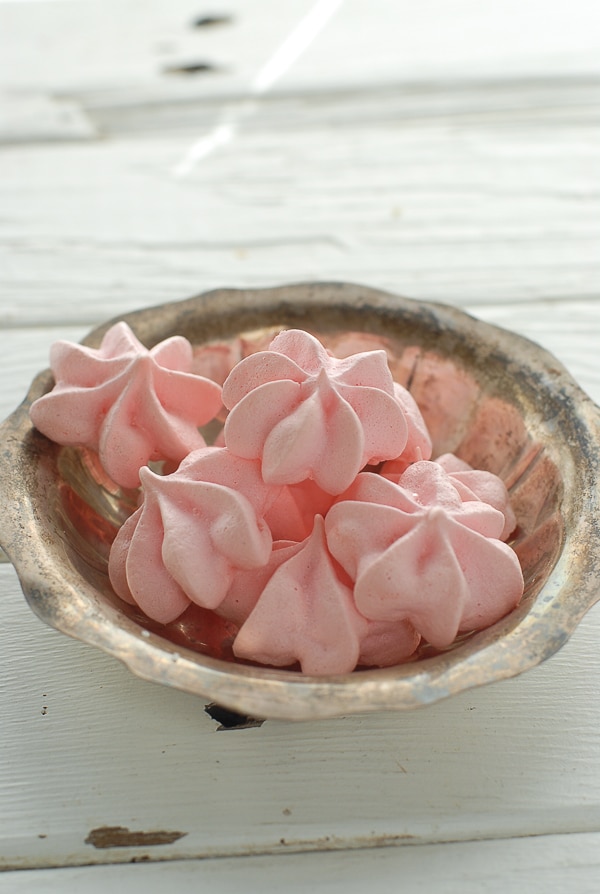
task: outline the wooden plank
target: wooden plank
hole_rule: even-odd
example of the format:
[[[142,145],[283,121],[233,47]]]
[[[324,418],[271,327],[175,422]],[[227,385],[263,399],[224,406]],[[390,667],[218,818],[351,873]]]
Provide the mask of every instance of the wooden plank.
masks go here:
[[[343,852],[194,861],[178,861],[130,866],[105,866],[11,873],[0,876],[0,891],[9,894],[77,894],[84,890],[89,894],[103,894],[107,889],[130,894],[152,894],[166,890],[209,890],[215,894],[238,894],[239,890],[269,894],[281,891],[283,883],[288,894],[302,894],[307,890],[326,891],[330,894],[345,894],[349,890],[371,891],[375,894],[400,890],[409,894],[423,890],[424,880],[428,894],[502,894],[508,891],[537,894],[598,894],[600,834],[588,834],[470,843],[459,843]]]
[[[5,246],[6,272],[0,287],[0,324],[92,323],[100,306],[107,318],[125,309],[182,298],[208,288],[226,285],[255,286],[310,279],[358,281],[422,298],[431,298],[464,305],[552,298],[596,296],[600,264],[600,194],[597,188],[600,165],[596,125],[574,125],[557,130],[514,123],[496,128],[486,119],[460,125],[376,122],[358,135],[352,128],[303,127],[301,117],[294,127],[256,132],[240,130],[232,145],[207,158],[182,181],[172,173],[199,134],[195,132],[115,140],[107,143],[4,150],[0,179],[0,238]]]
[[[415,121],[460,125],[474,121],[497,128],[507,125],[524,124],[542,126],[597,122],[600,92],[598,76],[586,75],[563,78],[516,77],[507,72],[503,77],[450,79],[444,78],[401,80],[383,84],[279,89],[255,100],[242,93],[228,96],[199,96],[189,92],[174,96],[172,90],[162,90],[150,84],[113,91],[81,91],[76,101],[104,135],[140,134],[190,129],[192,122],[199,134],[223,121],[236,123],[249,130],[332,126],[345,127],[354,125],[358,117],[364,129],[374,122],[401,123],[403,127]]]
[[[97,138],[97,130],[78,104],[64,99],[58,100],[43,94],[29,92],[25,95],[5,92],[0,89],[0,143],[23,143],[35,141],[81,140]]]
[[[176,94],[222,95],[246,90],[262,66],[315,4],[315,0],[288,0],[275,6],[268,0],[230,0],[222,6],[231,23],[215,28],[191,28],[200,11],[194,0],[132,0],[125,6],[117,0],[49,3],[0,3],[0,29],[6,45],[0,59],[0,81],[9,89],[40,89],[65,93],[88,88],[110,89],[147,84]],[[431,0],[391,14],[387,0],[345,0],[333,19],[282,80],[282,87],[322,87],[343,84],[380,84],[413,77],[491,77],[511,71],[518,75],[570,74],[598,72],[598,6],[585,0],[554,3],[551,8],[541,0],[508,0],[500,6],[462,0],[450,6]],[[211,62],[216,70],[181,79],[165,76],[164,70],[185,62]]]

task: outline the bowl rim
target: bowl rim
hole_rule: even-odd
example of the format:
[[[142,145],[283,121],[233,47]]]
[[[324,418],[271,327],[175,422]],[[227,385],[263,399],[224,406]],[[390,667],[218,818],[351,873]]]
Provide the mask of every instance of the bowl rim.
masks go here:
[[[6,510],[0,516],[0,542],[13,563],[29,605],[44,622],[121,660],[137,676],[198,695],[248,716],[300,720],[376,711],[413,708],[429,704],[467,689],[519,674],[549,657],[563,645],[585,612],[600,598],[600,560],[589,545],[597,541],[600,524],[600,411],[553,355],[524,337],[478,320],[456,307],[409,299],[367,287],[344,283],[302,283],[262,289],[216,289],[179,302],[171,302],[121,315],[91,330],[81,343],[97,347],[105,331],[119,319],[128,323],[142,342],[150,345],[180,331],[193,341],[195,332],[214,338],[276,324],[308,328],[307,322],[318,312],[320,328],[351,319],[372,325],[377,331],[418,318],[435,344],[450,339],[458,354],[467,348],[482,360],[494,356],[512,365],[509,374],[528,372],[521,397],[528,406],[542,393],[567,429],[559,440],[551,438],[557,419],[536,418],[536,433],[556,455],[565,480],[562,508],[565,530],[561,554],[548,580],[525,615],[511,615],[452,650],[432,657],[390,668],[366,670],[335,677],[311,677],[294,672],[230,663],[178,646],[144,628],[99,598],[98,589],[75,571],[67,553],[45,537],[42,523],[46,507],[29,497],[41,492],[45,475],[43,437],[30,423],[28,412],[31,402],[53,385],[49,369],[36,376],[25,399],[0,428],[0,490]]]

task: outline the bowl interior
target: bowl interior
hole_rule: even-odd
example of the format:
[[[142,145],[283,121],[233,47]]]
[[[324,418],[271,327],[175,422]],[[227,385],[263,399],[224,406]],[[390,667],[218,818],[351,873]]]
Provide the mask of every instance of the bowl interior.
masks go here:
[[[409,389],[420,406],[434,443],[434,457],[451,451],[476,468],[494,472],[507,483],[518,525],[509,542],[519,556],[525,578],[525,591],[517,616],[529,607],[550,575],[561,549],[563,527],[560,509],[562,482],[558,468],[542,444],[533,439],[521,411],[475,373],[447,355],[404,340],[374,333],[342,330],[321,331],[313,326],[310,331],[338,358],[362,350],[386,349],[395,380]],[[137,507],[138,493],[120,489],[105,475],[96,455],[86,450],[56,447],[56,473],[49,484],[48,493],[60,538],[73,563],[87,580],[93,573],[95,585],[104,600],[137,624],[174,644],[211,657],[238,663],[230,648],[238,628],[205,609],[193,605],[174,622],[164,625],[151,620],[135,607],[121,601],[111,590],[107,573],[109,550],[119,526]],[[242,356],[264,349],[281,327],[273,326],[238,333],[234,338],[194,345],[198,368],[202,365],[204,348],[227,346],[227,353]],[[411,660],[436,654],[425,642]],[[223,421],[204,432],[209,443],[218,435]],[[462,634],[449,649],[460,647],[472,634]]]
[[[309,678],[295,671],[256,667],[235,660],[230,648],[236,630],[213,614],[191,606],[175,623],[160,626],[114,596],[107,575],[107,558],[116,530],[137,506],[138,493],[122,491],[106,478],[93,453],[54,445],[32,427],[27,416],[30,403],[54,384],[48,371],[36,379],[25,402],[5,424],[3,433],[13,446],[2,470],[2,487],[19,511],[0,522],[3,544],[16,566],[29,602],[43,619],[67,633],[99,646],[125,661],[138,675],[203,695],[246,713],[295,719],[386,708],[413,708],[472,686],[520,672],[556,651],[597,596],[600,569],[576,548],[597,523],[598,426],[596,409],[554,359],[529,341],[477,321],[455,309],[423,304],[355,286],[325,284],[246,292],[226,290],[122,316],[147,347],[177,333],[191,340],[201,366],[205,346],[225,341],[242,355],[262,349],[280,328],[303,328],[318,336],[336,357],[374,348],[386,349],[394,378],[410,390],[423,413],[434,442],[434,456],[451,451],[476,468],[493,471],[506,481],[518,524],[510,542],[520,558],[526,589],[519,607],[489,629],[462,636],[442,654],[424,645],[409,663],[394,668],[366,669],[338,678]],[[91,333],[85,342],[96,347],[111,322]],[[213,425],[206,438],[218,433]]]

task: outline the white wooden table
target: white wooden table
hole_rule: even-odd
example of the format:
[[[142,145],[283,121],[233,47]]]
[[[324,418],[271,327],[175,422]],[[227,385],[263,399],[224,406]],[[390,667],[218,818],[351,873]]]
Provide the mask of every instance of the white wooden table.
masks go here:
[[[0,418],[15,408],[56,338],[79,339],[95,323],[138,307],[182,298],[215,286],[248,286],[317,279],[356,281],[420,298],[446,301],[532,337],[554,352],[600,403],[600,7],[595,0],[421,0],[417,3],[370,0],[225,0],[212,4],[187,0],[65,0],[0,2]],[[198,699],[138,680],[111,658],[43,626],[27,608],[11,565],[0,565],[0,866],[0,892],[149,892],[165,890],[260,891],[595,892],[600,888],[600,606],[590,612],[561,653],[528,674],[413,713],[385,714],[296,725],[271,721],[252,729],[219,731]],[[224,21],[190,27],[208,14]]]

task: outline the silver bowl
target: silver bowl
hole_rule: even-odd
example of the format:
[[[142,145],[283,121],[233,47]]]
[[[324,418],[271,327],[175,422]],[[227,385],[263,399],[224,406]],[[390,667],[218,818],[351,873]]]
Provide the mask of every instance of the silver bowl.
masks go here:
[[[53,387],[52,374],[47,370],[36,377],[24,402],[0,428],[1,543],[16,568],[29,605],[47,624],[118,657],[138,676],[183,690],[245,715],[300,720],[372,711],[406,709],[428,704],[472,687],[516,675],[541,662],[562,646],[583,615],[600,597],[600,566],[598,557],[600,412],[554,357],[529,341],[443,305],[427,304],[349,284],[303,284],[254,291],[218,290],[187,300],[121,316],[148,347],[174,334],[184,334],[194,345],[243,336],[251,343],[271,329],[304,328],[316,334],[335,351],[366,343],[387,348],[394,377],[412,390],[432,431],[436,453],[453,451],[473,465],[499,474],[508,486],[519,524],[512,542],[524,571],[525,593],[519,607],[489,629],[460,637],[449,649],[437,653],[425,645],[409,663],[385,669],[361,669],[344,676],[316,677],[234,661],[225,632],[204,612],[192,609],[171,625],[160,626],[114,596],[107,577],[107,555],[116,530],[135,506],[136,494],[119,490],[104,480],[91,455],[52,444],[31,425],[28,413],[31,402]],[[90,333],[83,343],[96,347],[112,321]]]

